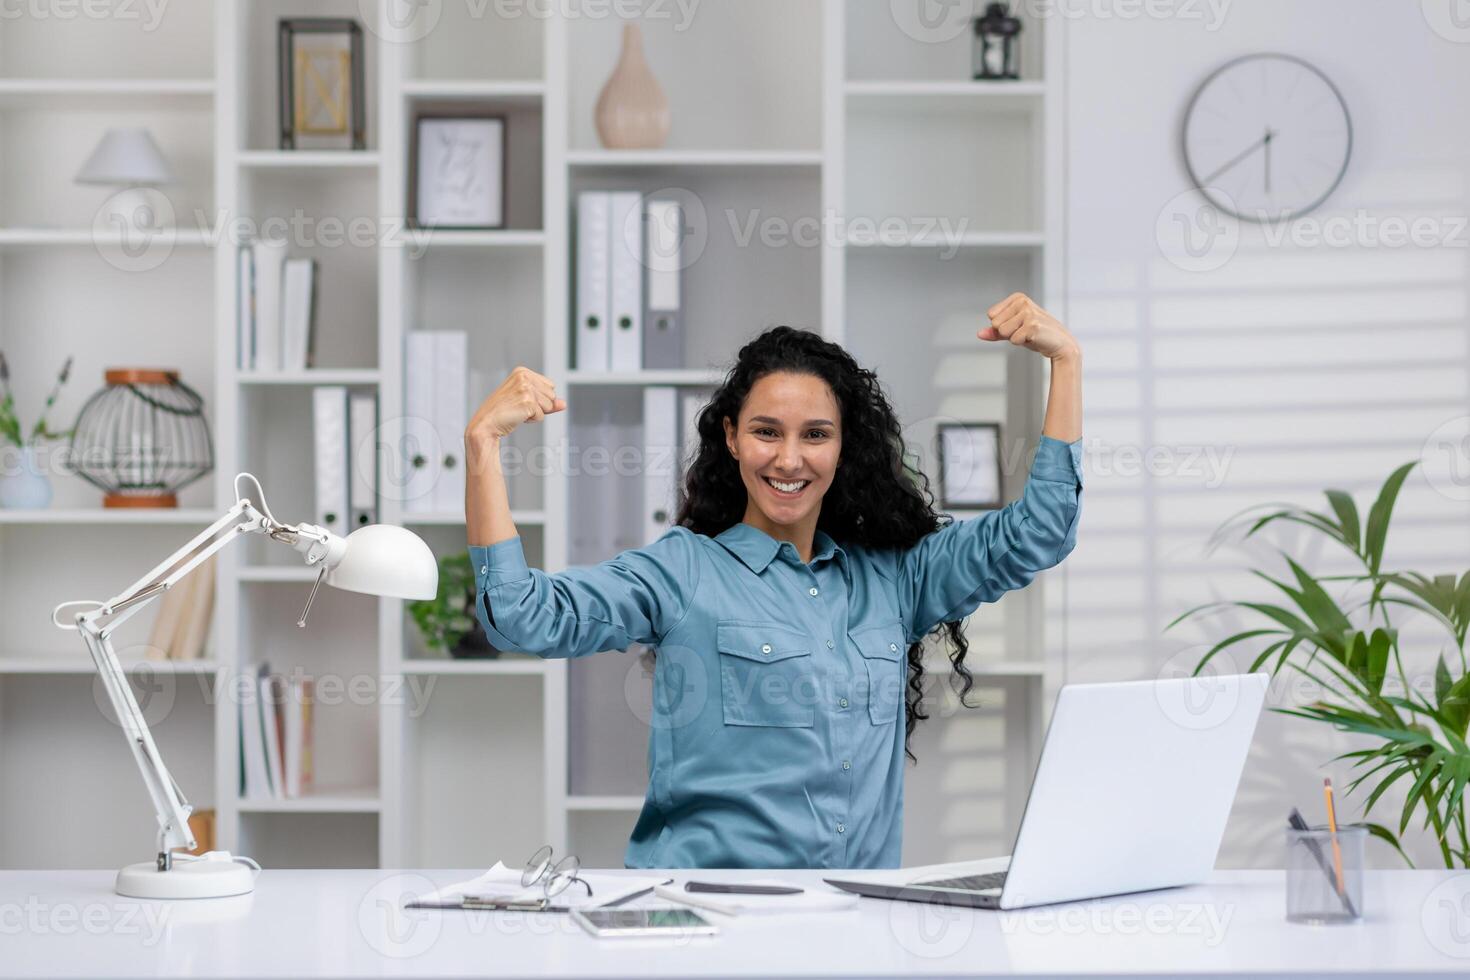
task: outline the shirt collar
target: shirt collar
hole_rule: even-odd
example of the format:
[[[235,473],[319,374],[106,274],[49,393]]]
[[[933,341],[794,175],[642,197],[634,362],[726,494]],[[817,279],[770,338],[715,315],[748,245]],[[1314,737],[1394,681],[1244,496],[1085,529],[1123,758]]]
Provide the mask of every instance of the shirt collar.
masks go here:
[[[777,540],[758,528],[743,522],[738,522],[714,538],[755,573],[760,574],[782,549],[790,543]],[[847,561],[847,554],[827,533],[819,528],[814,532],[812,561],[837,557],[845,569]],[[789,546],[792,560],[799,562],[799,557],[793,546]]]

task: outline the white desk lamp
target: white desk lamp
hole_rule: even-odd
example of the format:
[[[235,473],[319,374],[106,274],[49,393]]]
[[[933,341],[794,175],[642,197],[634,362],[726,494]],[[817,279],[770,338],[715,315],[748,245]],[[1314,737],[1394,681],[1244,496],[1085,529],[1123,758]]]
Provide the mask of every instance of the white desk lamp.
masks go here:
[[[277,522],[265,502],[259,481],[247,472],[234,479],[238,501],[222,517],[117,596],[104,602],[85,600],[64,602],[53,609],[53,625],[82,633],[154,803],[159,828],[157,859],[127,866],[118,872],[115,889],[119,895],[140,898],[212,898],[252,892],[256,862],[216,850],[203,855],[174,855],[173,849],[198,847],[187,822],[192,809],[163,762],[112,646],[113,630],[217,552],[245,534],[262,534],[291,546],[304,555],[307,565],[321,568],[297,625],[302,628],[321,582],[349,591],[409,599],[430,599],[437,594],[438,572],[436,560],[424,541],[406,528],[376,524],[355,530],[345,539],[313,523],[290,525]],[[242,478],[253,482],[260,498],[259,509],[238,491]],[[89,607],[75,615],[73,625],[58,619],[64,608]]]

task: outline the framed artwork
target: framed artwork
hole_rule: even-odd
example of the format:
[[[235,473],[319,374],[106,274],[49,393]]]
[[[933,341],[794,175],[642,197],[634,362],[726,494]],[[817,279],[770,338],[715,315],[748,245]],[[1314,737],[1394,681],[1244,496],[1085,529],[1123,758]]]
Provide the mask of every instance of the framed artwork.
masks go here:
[[[1000,424],[975,422],[971,423],[942,423],[937,426],[937,438],[940,479],[940,504],[942,509],[994,509],[1002,506],[1003,501],[1000,459]]]
[[[280,148],[284,150],[365,150],[365,52],[362,28],[355,20],[342,18],[282,18],[278,33]]]
[[[410,200],[408,221],[410,227],[480,230],[505,228],[507,151],[505,116],[489,111],[454,109],[441,111],[421,111],[416,115],[409,170]]]

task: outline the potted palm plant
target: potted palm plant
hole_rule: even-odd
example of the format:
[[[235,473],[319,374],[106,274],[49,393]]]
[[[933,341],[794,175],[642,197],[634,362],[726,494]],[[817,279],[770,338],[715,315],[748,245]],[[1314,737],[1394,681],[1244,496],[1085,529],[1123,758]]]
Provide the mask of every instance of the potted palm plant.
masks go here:
[[[1281,553],[1290,576],[1252,570],[1281,597],[1275,601],[1225,600],[1191,608],[1168,625],[1226,608],[1246,612],[1258,625],[1218,639],[1194,668],[1196,675],[1220,652],[1244,643],[1256,652],[1248,670],[1292,671],[1309,679],[1324,696],[1303,706],[1271,709],[1364,736],[1368,746],[1343,753],[1331,761],[1350,760],[1357,775],[1347,786],[1349,794],[1363,788],[1365,818],[1395,783],[1408,789],[1394,828],[1378,823],[1366,823],[1371,833],[1390,844],[1412,866],[1400,840],[1417,813],[1434,836],[1446,867],[1470,867],[1464,792],[1470,780],[1470,751],[1465,740],[1470,718],[1470,681],[1465,646],[1470,617],[1470,571],[1429,575],[1384,569],[1383,561],[1392,513],[1400,490],[1415,463],[1408,463],[1390,473],[1364,518],[1349,493],[1329,488],[1323,510],[1274,503],[1250,509],[1223,522],[1211,538],[1212,547],[1239,534],[1241,541],[1275,523],[1305,526],[1350,553],[1362,570],[1349,575],[1315,576],[1289,554]],[[1425,616],[1444,629],[1447,640],[1434,659],[1432,683],[1412,684],[1403,656],[1427,651],[1401,651],[1395,619],[1405,610],[1411,617]]]
[[[410,602],[408,609],[428,649],[457,658],[495,658],[501,652],[492,645],[477,621],[475,614],[476,588],[473,570],[467,551],[443,557],[439,563],[439,578],[438,591],[434,599]]]

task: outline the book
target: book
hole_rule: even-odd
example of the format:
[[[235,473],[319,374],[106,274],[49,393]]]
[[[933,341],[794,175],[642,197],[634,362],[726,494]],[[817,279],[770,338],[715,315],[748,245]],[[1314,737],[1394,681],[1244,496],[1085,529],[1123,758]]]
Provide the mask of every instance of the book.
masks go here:
[[[278,704],[280,699],[277,694],[280,676],[263,673],[259,676],[259,709],[269,791],[264,795],[278,799],[284,798],[284,779],[282,762]]]
[[[187,595],[182,597],[185,607],[175,635],[168,649],[168,658],[178,660],[194,660],[200,658],[212,619],[215,589],[215,557],[211,556],[184,579],[191,584]]]

